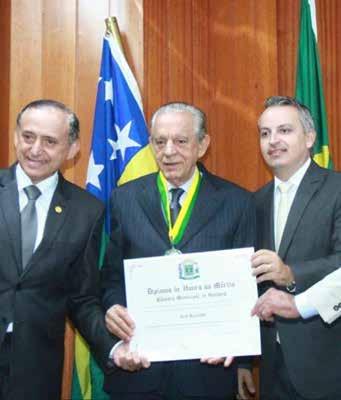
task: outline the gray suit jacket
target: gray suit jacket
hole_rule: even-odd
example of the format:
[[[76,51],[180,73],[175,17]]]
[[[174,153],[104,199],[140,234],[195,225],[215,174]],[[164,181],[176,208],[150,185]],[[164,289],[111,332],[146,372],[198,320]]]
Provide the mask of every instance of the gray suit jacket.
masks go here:
[[[103,272],[104,305],[107,309],[114,304],[126,304],[124,289],[123,259],[140,257],[161,256],[170,248],[167,227],[162,213],[160,196],[156,184],[156,174],[152,174],[122,186],[112,193],[112,232]],[[183,253],[236,248],[254,245],[255,225],[255,214],[251,194],[237,186],[213,175],[202,169],[203,177],[196,204],[193,209],[192,215],[181,243],[177,246]],[[200,364],[199,359],[179,362],[152,363],[149,369],[132,373],[119,370],[106,378],[105,389],[110,392],[132,392],[139,393],[155,390],[162,390],[164,382],[172,373],[175,384],[180,391],[188,396],[228,396],[236,391],[235,365],[226,370],[221,366],[212,366]]]
[[[103,218],[103,207],[99,201],[83,190],[68,182],[60,174],[57,188],[52,199],[46,222],[43,238],[23,272],[21,260],[21,231],[17,184],[15,178],[14,167],[0,171],[0,345],[4,337],[9,322],[14,322],[14,327],[10,360],[11,375],[9,400],[25,399],[30,400],[60,400],[64,350],[64,336],[66,317],[70,317],[80,331],[92,346],[98,361],[105,367],[111,347],[117,342],[106,331],[103,315],[98,297],[99,293],[99,274],[97,265]]]
[[[305,290],[339,267],[341,260],[341,174],[320,168],[313,161],[303,179],[298,189],[288,217],[279,250],[279,257],[292,268],[297,286],[297,294]],[[341,395],[341,382],[339,370],[341,359],[341,346],[337,346],[341,336],[341,319],[331,326],[324,323],[318,315],[308,320],[288,320],[277,318],[275,324],[264,323],[262,329],[261,393],[269,393],[272,383],[272,376],[274,369],[274,357],[276,342],[276,330],[278,330],[285,361],[289,372],[290,378],[298,393],[309,398],[317,398],[338,391]],[[257,247],[274,250],[273,193],[273,181],[260,190],[255,194],[257,213]],[[264,284],[263,291],[270,285]]]

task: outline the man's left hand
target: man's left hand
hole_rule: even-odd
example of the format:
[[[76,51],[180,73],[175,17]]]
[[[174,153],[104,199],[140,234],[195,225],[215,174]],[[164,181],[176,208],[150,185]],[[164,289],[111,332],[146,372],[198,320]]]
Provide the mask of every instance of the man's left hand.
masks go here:
[[[295,279],[291,269],[288,265],[284,264],[280,257],[275,252],[268,250],[263,249],[254,253],[251,259],[251,263],[253,270],[253,275],[257,277],[257,284],[266,281],[272,281],[279,286],[286,286]]]
[[[251,315],[257,315],[261,320],[272,321],[273,319],[273,315],[277,315],[281,317],[288,318],[296,318],[301,317],[297,309],[295,301],[294,296],[277,289],[270,288],[258,299],[254,307],[251,312]]]

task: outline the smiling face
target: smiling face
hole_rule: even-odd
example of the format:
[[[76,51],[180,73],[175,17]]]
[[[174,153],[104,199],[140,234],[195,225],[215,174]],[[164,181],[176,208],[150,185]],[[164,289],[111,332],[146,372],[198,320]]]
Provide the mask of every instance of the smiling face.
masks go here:
[[[260,117],[258,122],[258,126],[260,134],[260,146],[263,157],[268,166],[272,169],[275,175],[282,180],[287,180],[299,169],[310,156],[310,152],[315,140],[315,131],[305,132],[301,123],[297,109],[292,106],[271,106],[264,111]]]
[[[168,182],[175,186],[179,186],[189,180],[193,176],[198,159],[204,155],[209,145],[210,138],[207,134],[200,142],[194,131],[194,123],[192,114],[187,111],[168,111],[158,115],[152,128],[150,140],[158,165]]]
[[[65,160],[72,159],[77,153],[79,149],[79,141],[77,140],[71,144],[69,142],[69,118],[67,114],[61,110],[48,106],[37,108],[28,108],[21,116],[20,123],[15,132],[14,143],[16,151],[17,159],[24,171],[30,178],[33,183],[38,183],[52,175],[59,169]]]

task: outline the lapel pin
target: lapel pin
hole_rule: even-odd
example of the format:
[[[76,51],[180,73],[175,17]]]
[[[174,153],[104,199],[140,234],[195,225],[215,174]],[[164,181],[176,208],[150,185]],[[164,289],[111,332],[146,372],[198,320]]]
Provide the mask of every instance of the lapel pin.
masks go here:
[[[55,208],[55,212],[59,214],[62,213],[62,208],[60,206],[56,206]]]

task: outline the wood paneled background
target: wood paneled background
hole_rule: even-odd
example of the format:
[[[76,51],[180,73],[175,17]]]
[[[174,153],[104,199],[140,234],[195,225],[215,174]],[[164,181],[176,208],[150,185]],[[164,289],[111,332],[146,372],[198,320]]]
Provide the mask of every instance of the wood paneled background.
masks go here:
[[[31,100],[39,98],[54,98],[66,103],[77,112],[81,122],[81,153],[75,162],[70,162],[65,169],[66,177],[84,187],[91,138],[92,122],[103,35],[105,28],[104,19],[111,14],[118,18],[126,55],[140,86],[147,118],[162,103],[173,100],[184,100],[198,105],[207,113],[212,144],[204,163],[214,172],[254,191],[270,178],[259,153],[256,122],[265,98],[273,94],[294,95],[299,12],[299,0],[39,0],[0,0],[0,51],[1,55],[0,76],[0,141],[0,166],[5,166],[14,161],[13,136],[15,117],[21,107]],[[341,168],[341,118],[339,94],[341,90],[341,26],[341,8],[339,0],[317,0],[319,43],[327,106],[331,152],[336,170]],[[63,398],[68,398],[72,361],[72,337],[69,327]]]

